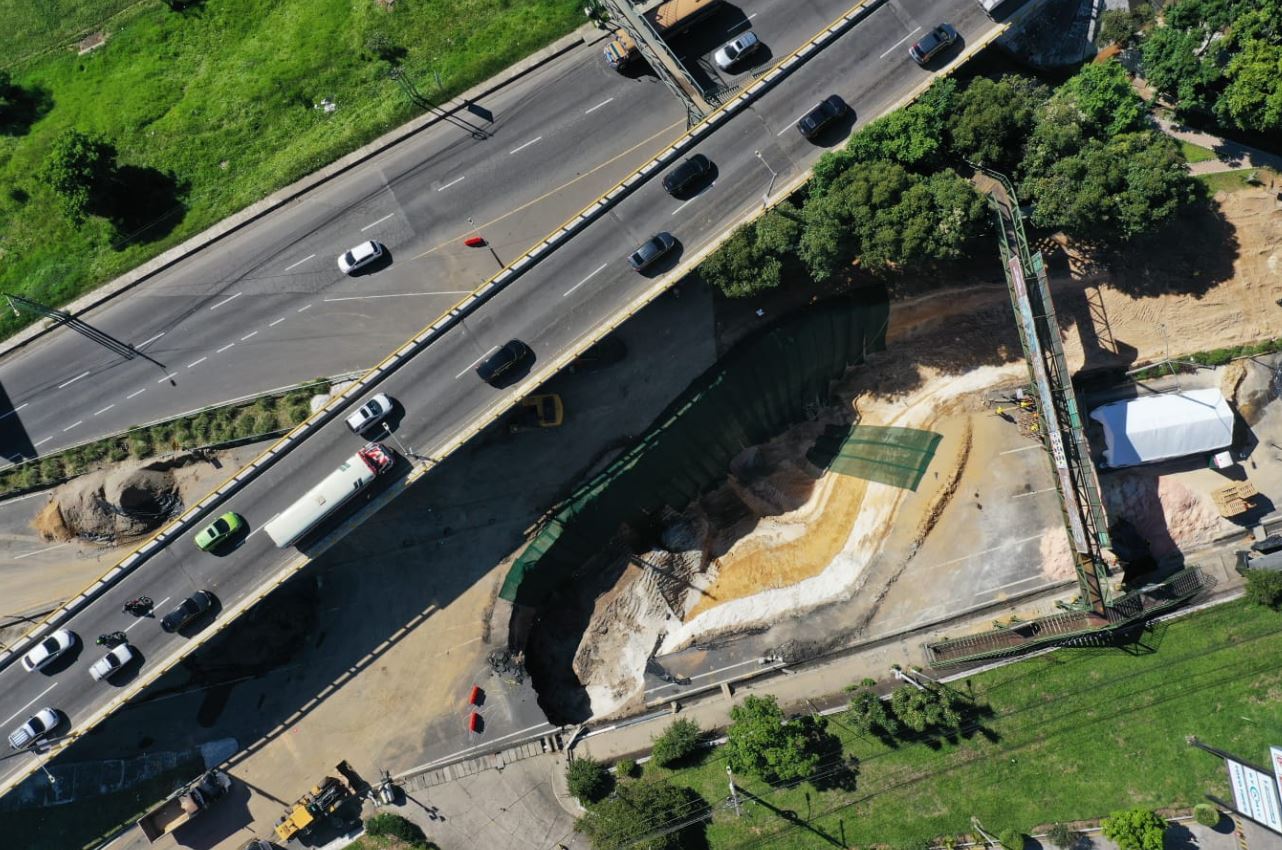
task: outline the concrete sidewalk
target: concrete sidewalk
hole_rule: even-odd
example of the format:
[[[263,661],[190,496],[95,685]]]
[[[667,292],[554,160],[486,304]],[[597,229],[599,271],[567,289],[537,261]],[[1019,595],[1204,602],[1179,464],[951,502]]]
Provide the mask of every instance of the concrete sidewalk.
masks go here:
[[[1176,139],[1211,150],[1218,157],[1214,160],[1190,164],[1190,173],[1194,175],[1263,167],[1282,173],[1282,156],[1191,128],[1165,118],[1154,116],[1158,126],[1168,135]]]

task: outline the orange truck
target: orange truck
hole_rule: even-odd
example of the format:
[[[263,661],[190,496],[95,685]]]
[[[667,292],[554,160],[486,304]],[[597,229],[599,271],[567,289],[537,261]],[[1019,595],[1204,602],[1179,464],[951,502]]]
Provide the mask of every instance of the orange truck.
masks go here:
[[[718,9],[723,0],[668,0],[642,15],[659,35],[665,38],[674,37]],[[634,40],[625,30],[615,31],[614,38],[603,50],[607,64],[620,72],[639,56]]]

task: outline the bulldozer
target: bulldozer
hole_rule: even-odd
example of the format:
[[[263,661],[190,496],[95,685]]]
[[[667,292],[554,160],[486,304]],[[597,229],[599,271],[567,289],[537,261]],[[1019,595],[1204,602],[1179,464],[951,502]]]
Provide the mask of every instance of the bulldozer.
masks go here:
[[[327,776],[318,784],[300,798],[294,805],[275,825],[275,835],[282,843],[298,836],[306,836],[315,825],[332,814],[356,793],[350,777],[351,771],[345,760],[336,767],[339,777]]]

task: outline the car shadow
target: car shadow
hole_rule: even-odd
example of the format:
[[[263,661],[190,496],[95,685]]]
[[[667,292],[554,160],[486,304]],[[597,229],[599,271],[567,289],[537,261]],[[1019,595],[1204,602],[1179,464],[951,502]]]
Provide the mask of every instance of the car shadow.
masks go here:
[[[251,525],[248,519],[242,516],[242,523],[240,528],[226,539],[222,544],[214,549],[207,550],[207,554],[222,558],[234,552],[244,545],[252,531]]]
[[[833,147],[844,143],[849,137],[858,119],[855,109],[846,102],[844,98],[837,96],[846,107],[845,114],[833,120],[818,133],[805,140],[816,147]]]
[[[537,355],[531,349],[531,353],[520,362],[514,365],[502,374],[489,381],[489,385],[497,389],[505,389],[518,383],[527,376],[538,359]],[[470,369],[474,376],[476,371]]]
[[[680,192],[670,193],[673,198],[683,202],[691,200],[703,194],[711,189],[719,177],[719,170],[717,164],[709,160],[710,166],[708,171],[698,179]]]
[[[391,265],[393,261],[393,257],[392,252],[389,247],[380,242],[383,248],[383,252],[382,256],[369,264],[346,274],[345,277],[352,278],[358,278],[374,274],[385,269]]]
[[[133,651],[133,658],[126,664],[112,674],[98,683],[105,684],[111,687],[124,687],[131,683],[141,672],[146,662],[146,657],[144,653],[136,644],[130,643],[129,645]]]
[[[38,671],[47,676],[53,676],[66,670],[75,664],[85,650],[85,642],[81,636],[77,634],[74,643],[68,650]]]
[[[203,612],[181,628],[176,629],[173,633],[188,639],[201,631],[217,618],[222,609],[222,605],[218,596],[211,591],[202,588],[210,597],[212,601],[210,608]],[[181,603],[180,599],[170,610],[174,610]]]

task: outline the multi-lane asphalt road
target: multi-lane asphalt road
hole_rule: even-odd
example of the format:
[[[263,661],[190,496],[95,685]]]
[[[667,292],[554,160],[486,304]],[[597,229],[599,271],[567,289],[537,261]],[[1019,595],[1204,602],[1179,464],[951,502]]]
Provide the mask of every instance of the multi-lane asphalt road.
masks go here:
[[[836,92],[855,109],[861,123],[884,112],[926,78],[906,57],[906,41],[941,17],[950,20],[970,44],[986,38],[996,27],[972,0],[889,0],[697,147],[718,166],[715,184],[688,202],[674,200],[652,179],[376,387],[399,401],[404,411],[388,448],[404,445],[430,456],[473,422],[520,389],[495,390],[474,375],[472,366],[495,346],[515,337],[525,340],[536,354],[535,372],[652,286],[653,280],[629,270],[624,255],[659,229],[671,231],[679,241],[678,256],[697,252],[760,203],[775,171],[778,186],[804,172],[825,148],[802,139],[793,126],[800,114],[821,98]],[[142,656],[141,678],[183,650],[193,638],[162,633],[155,620],[135,620],[119,612],[123,600],[145,594],[158,601],[161,612],[198,588],[213,591],[224,610],[255,594],[261,583],[298,556],[293,550],[277,550],[261,527],[361,445],[338,419],[321,429],[220,507],[246,516],[250,533],[235,550],[220,557],[199,552],[188,535],[174,541],[76,616],[70,626],[81,637],[78,653],[53,673],[27,673],[17,663],[0,670],[0,730],[8,730],[45,705],[60,709],[69,719],[59,732],[83,727],[129,679],[116,685],[91,682],[86,668],[102,653],[92,646],[97,634],[124,628]],[[341,292],[368,292],[373,282],[323,286],[328,273],[319,273],[312,309],[302,314],[288,292],[247,292],[251,275],[240,275],[234,285],[203,293],[223,310],[238,309],[245,335],[258,328],[265,335],[287,303],[300,340],[308,322],[343,322],[354,313],[323,313],[322,298]],[[304,239],[260,250],[257,267],[296,262],[318,247]],[[0,762],[0,792],[34,768],[36,755],[21,753]],[[373,188],[361,221],[374,222],[386,215],[402,192]],[[210,366],[244,378],[261,364],[251,351]],[[667,118],[653,119],[626,109],[613,121],[663,127]],[[340,333],[309,349],[314,354],[349,343]],[[391,320],[398,308],[382,309],[377,318],[363,312],[365,325]],[[573,160],[565,140],[546,161]],[[458,179],[445,169],[419,190]],[[389,478],[391,487],[410,470],[403,458]],[[449,569],[448,564],[406,563],[406,569]],[[828,146],[839,144],[848,124],[821,141]],[[389,238],[398,265],[410,253]],[[599,91],[582,101],[592,105],[608,98]],[[279,281],[263,274],[262,289],[271,290]],[[325,218],[304,204],[297,215]],[[412,284],[419,267],[413,266],[400,285]],[[356,241],[346,230],[326,237]],[[440,202],[427,198],[424,215]],[[319,223],[311,231],[330,233]],[[405,206],[420,202],[406,195]]]
[[[578,48],[448,121],[443,121],[169,269],[83,317],[94,326],[143,350],[149,359],[124,360],[65,328],[0,360],[0,456],[13,462],[213,404],[311,379],[365,369],[499,269],[493,254],[462,245],[469,233],[479,229],[503,262],[515,258],[685,130],[685,109],[652,76],[626,77],[605,66],[599,43]],[[711,62],[697,58],[739,31],[753,27],[775,57],[790,52],[848,7],[850,0],[748,0],[726,8],[676,44],[709,74],[717,73]],[[369,238],[388,246],[392,263],[372,273],[349,278],[336,269],[337,254]],[[751,67],[724,82],[750,78]],[[473,138],[472,127],[485,130],[485,138]],[[922,18],[913,25],[930,26],[933,18]]]

